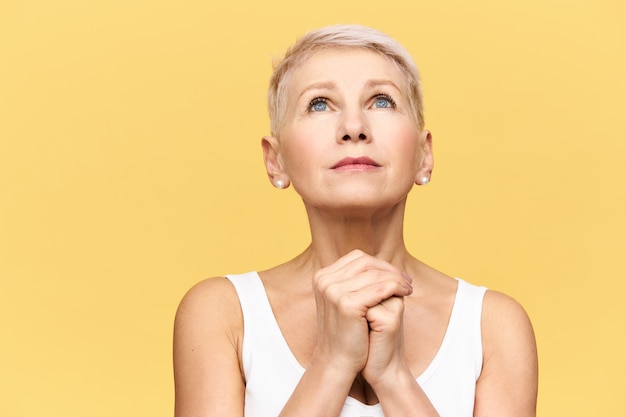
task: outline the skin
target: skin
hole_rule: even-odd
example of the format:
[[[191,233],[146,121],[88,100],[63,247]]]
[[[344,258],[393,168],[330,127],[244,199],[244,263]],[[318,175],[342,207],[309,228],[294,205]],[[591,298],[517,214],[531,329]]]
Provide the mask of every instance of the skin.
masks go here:
[[[338,416],[348,395],[366,404],[381,403],[385,416],[437,416],[436,411],[416,381],[434,357],[444,337],[455,296],[457,282],[414,258],[405,247],[402,228],[407,194],[422,175],[431,178],[433,163],[431,133],[418,130],[411,118],[403,74],[387,59],[367,50],[342,48],[316,52],[294,73],[288,91],[288,111],[279,138],[266,137],[261,140],[269,181],[281,180],[294,187],[302,197],[309,218],[312,239],[309,247],[294,259],[260,274],[275,316],[289,346],[306,371],[280,416]],[[214,278],[199,283],[182,299],[175,321],[174,354],[177,417],[206,416],[243,416],[245,385],[241,360],[243,321],[235,290],[225,278]],[[537,358],[533,330],[526,314],[519,304],[502,293],[487,291],[483,305],[482,328],[484,359],[483,370],[477,384],[474,416],[535,416],[537,385]],[[355,163],[336,167],[345,157],[368,157],[371,164]]]

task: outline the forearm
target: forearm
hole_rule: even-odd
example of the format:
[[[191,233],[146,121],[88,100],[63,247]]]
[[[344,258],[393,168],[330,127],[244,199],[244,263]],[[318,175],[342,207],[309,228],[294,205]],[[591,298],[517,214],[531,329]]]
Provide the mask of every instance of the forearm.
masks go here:
[[[285,406],[281,412],[279,417],[289,417],[293,416],[300,417],[304,415],[308,417],[336,417],[340,415],[354,378],[350,373],[341,371],[333,368],[321,366],[309,366]]]
[[[385,417],[438,417],[439,415],[430,401],[416,380],[409,371],[404,371],[392,377],[388,376],[386,380],[381,380],[371,385],[382,406]]]

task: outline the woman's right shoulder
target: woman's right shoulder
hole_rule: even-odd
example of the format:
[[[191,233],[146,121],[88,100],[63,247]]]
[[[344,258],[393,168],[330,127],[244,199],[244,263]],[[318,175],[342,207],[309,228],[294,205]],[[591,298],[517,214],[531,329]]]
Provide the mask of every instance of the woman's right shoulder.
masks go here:
[[[197,283],[185,294],[180,303],[175,317],[173,355],[176,404],[175,416],[204,416],[243,415],[245,380],[241,359],[241,353],[243,334],[243,319],[236,291],[228,279],[224,277],[215,277]]]
[[[218,313],[227,311],[231,313],[236,310],[240,312],[239,299],[235,288],[228,278],[219,275],[218,277],[208,278],[197,283],[186,292],[179,304],[178,309],[177,316],[181,313]]]
[[[205,279],[195,284],[187,291],[182,300],[182,302],[188,302],[201,301],[208,298],[214,297],[218,298],[222,296],[231,297],[237,297],[234,287],[230,280],[224,276],[217,276],[215,277]]]
[[[218,325],[224,325],[232,330],[236,330],[242,326],[243,319],[237,293],[232,283],[224,276],[209,278],[199,282],[189,289],[180,302],[176,314],[176,324],[189,323],[193,323],[194,327],[201,327],[209,326],[214,329]]]

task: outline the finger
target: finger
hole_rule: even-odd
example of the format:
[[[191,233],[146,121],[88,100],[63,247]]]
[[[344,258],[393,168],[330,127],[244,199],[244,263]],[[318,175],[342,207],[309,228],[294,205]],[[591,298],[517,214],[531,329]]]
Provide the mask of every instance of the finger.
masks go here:
[[[412,286],[406,278],[393,267],[383,270],[369,267],[364,269],[362,265],[348,265],[344,269],[335,274],[321,276],[316,282],[317,293],[334,304],[345,302],[351,307],[362,312],[364,308],[369,308],[392,296],[405,296],[412,293]]]
[[[382,301],[378,304],[368,309],[368,312],[366,316],[368,320],[377,318],[378,317],[399,317],[403,314],[404,308],[404,298],[397,296],[392,296]]]
[[[404,309],[403,297],[391,297],[372,307],[366,312],[366,317],[371,331],[378,332],[394,332],[401,326]]]
[[[356,249],[349,252],[335,261],[335,262],[329,265],[322,269],[326,273],[332,274],[337,272],[348,265],[348,264],[361,257],[368,256],[365,252],[360,250]]]
[[[346,259],[347,262],[343,262],[341,267],[332,272],[326,271],[323,273],[334,282],[339,282],[353,279],[357,277],[375,278],[383,275],[387,273],[397,274],[403,276],[399,269],[385,261],[376,258],[359,251],[361,253],[356,256],[351,256],[351,259]],[[403,277],[407,282],[409,280]]]
[[[342,315],[358,317],[365,317],[369,309],[374,307],[393,297],[403,297],[410,294],[412,290],[406,284],[401,284],[396,281],[388,281],[368,286],[357,291],[342,291],[333,292],[334,288],[330,288],[328,298],[333,304],[337,305]]]

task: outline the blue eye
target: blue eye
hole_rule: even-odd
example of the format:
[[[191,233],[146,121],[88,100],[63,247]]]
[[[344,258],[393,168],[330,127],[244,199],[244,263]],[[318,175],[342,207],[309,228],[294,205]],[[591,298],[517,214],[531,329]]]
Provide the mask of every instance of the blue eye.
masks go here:
[[[325,98],[316,98],[309,103],[309,110],[315,112],[322,112],[328,110],[328,105]]]
[[[386,95],[380,95],[378,96],[377,96],[373,105],[374,108],[393,108],[395,107],[395,103],[392,98]]]

